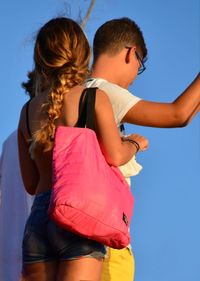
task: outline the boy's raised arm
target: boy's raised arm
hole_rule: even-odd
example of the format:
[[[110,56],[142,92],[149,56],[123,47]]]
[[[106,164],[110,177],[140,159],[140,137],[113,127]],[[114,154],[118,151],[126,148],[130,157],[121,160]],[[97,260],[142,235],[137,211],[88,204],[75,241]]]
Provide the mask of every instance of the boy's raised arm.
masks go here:
[[[180,127],[186,126],[198,112],[200,109],[200,75],[199,73],[193,81],[180,96],[171,103],[166,103],[154,102],[143,100],[140,101],[127,112],[122,121],[125,122],[138,125],[153,127],[167,128]]]

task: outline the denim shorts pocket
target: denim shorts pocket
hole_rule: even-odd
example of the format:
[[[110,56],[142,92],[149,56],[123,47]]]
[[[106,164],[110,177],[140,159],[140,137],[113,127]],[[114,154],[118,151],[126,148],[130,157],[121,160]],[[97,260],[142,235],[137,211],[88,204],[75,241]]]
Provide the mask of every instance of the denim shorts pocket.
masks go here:
[[[39,208],[32,211],[27,221],[26,228],[28,228],[35,232],[36,232],[40,233],[45,231],[46,224],[48,220],[48,217],[46,208],[42,207],[44,208]]]

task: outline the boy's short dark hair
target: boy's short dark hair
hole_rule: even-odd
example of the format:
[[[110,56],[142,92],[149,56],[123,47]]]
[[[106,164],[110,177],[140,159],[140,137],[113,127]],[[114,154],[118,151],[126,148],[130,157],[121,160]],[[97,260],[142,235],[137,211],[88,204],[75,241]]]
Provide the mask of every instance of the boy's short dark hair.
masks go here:
[[[100,26],[96,32],[93,43],[94,63],[100,55],[104,53],[108,53],[111,55],[115,55],[125,47],[130,47],[136,45],[140,51],[144,60],[147,56],[147,50],[146,46],[142,32],[136,23],[132,20],[128,18],[124,17],[125,18],[114,19],[106,22],[101,26]]]

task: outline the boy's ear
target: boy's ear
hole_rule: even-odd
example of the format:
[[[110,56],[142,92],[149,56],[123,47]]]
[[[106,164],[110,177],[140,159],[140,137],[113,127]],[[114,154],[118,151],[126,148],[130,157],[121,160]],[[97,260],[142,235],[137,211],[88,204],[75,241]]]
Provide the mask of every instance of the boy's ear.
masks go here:
[[[127,48],[127,51],[125,57],[125,62],[127,65],[130,61],[131,49],[133,48]]]
[[[136,46],[132,46],[134,47],[126,47],[127,51],[126,53],[125,60],[125,61],[127,65],[130,61],[132,55],[133,57],[133,54],[136,50]]]

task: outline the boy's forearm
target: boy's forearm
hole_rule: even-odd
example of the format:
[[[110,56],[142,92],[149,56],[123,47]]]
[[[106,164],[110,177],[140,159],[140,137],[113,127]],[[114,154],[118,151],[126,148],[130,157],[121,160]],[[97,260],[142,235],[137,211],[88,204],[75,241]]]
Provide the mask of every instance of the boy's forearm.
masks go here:
[[[197,76],[192,82],[186,89],[173,103],[174,107],[175,105],[176,111],[180,114],[182,114],[184,122],[184,125],[187,125],[198,112],[200,109],[200,74],[197,75]]]
[[[190,113],[197,109],[200,104],[200,74],[197,75],[197,76],[192,82],[184,91],[173,103],[179,107],[181,108],[183,107]]]

